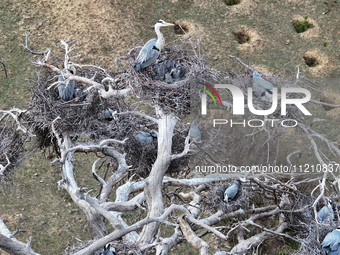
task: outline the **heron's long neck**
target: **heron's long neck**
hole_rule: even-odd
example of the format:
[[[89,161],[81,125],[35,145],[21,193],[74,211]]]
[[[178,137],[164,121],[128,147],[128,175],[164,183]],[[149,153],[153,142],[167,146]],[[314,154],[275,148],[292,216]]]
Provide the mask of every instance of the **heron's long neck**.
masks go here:
[[[156,46],[160,51],[164,46],[165,42],[163,35],[160,30],[160,27],[159,26],[155,26],[155,31],[158,37],[157,39]]]

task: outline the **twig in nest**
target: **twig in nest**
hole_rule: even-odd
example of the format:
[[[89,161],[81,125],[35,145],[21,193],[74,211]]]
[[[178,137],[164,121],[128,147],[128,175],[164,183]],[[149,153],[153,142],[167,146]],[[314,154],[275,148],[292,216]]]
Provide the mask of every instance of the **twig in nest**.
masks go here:
[[[115,64],[116,68],[120,70],[122,72],[126,72],[126,70],[120,66],[119,62],[122,60],[127,60],[125,59],[131,58],[137,49],[142,48],[141,46],[136,46],[138,47],[135,47],[129,51],[128,55],[120,57],[115,59]]]

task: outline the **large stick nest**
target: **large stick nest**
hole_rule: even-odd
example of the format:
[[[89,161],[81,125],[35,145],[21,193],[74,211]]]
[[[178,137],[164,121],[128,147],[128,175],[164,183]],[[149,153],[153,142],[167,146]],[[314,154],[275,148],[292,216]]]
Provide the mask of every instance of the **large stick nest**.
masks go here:
[[[119,85],[131,86],[137,96],[159,105],[165,110],[172,113],[180,118],[190,114],[190,102],[194,95],[192,94],[191,87],[197,87],[197,79],[212,79],[216,81],[220,79],[220,72],[213,71],[206,66],[205,60],[203,55],[196,51],[199,47],[190,41],[176,41],[174,45],[169,45],[165,46],[161,53],[160,61],[169,60],[175,61],[179,65],[182,67],[185,72],[184,76],[179,80],[169,84],[162,80],[156,79],[156,63],[144,69],[140,72],[136,72],[132,67],[138,52],[135,50],[130,51],[130,55],[121,58],[126,59],[126,58],[130,59],[129,63],[129,68],[123,73],[119,75]]]
[[[7,167],[6,168],[1,176],[0,174],[0,183],[4,188],[8,188],[13,182],[15,173],[15,168],[19,163],[26,151],[25,144],[27,137],[18,133],[14,127],[10,124],[4,125],[0,124],[0,163],[3,167]],[[11,162],[8,166],[8,159]]]
[[[38,70],[29,88],[31,93],[31,99],[28,105],[30,110],[26,117],[30,125],[34,128],[40,147],[44,148],[50,145],[53,138],[51,129],[52,123],[58,116],[62,119],[56,123],[55,127],[59,134],[66,134],[70,136],[79,136],[83,135],[89,137],[110,137],[113,135],[110,131],[111,127],[104,119],[104,113],[107,108],[116,109],[122,108],[119,100],[107,100],[101,99],[96,91],[92,91],[86,94],[86,99],[82,102],[77,102],[73,100],[66,102],[59,99],[57,88],[47,89],[51,84],[57,80],[57,74],[48,70]],[[80,76],[88,77],[92,74],[93,70],[89,69],[80,73]],[[75,82],[75,88],[85,89],[85,85]],[[94,79],[99,82],[102,75],[100,72]]]
[[[106,70],[92,66],[84,66],[77,69],[77,76],[92,79],[96,82],[104,85],[107,90],[109,84],[102,82],[107,76],[115,77],[114,89],[132,88],[134,96],[121,99],[116,98],[102,99],[96,89],[87,89],[89,85],[75,81],[75,88],[86,92],[85,100],[80,102],[75,99],[65,102],[59,98],[57,86],[48,89],[53,83],[57,81],[60,74],[48,69],[38,68],[29,88],[31,95],[31,99],[28,104],[29,111],[25,117],[36,135],[38,146],[43,149],[52,146],[57,153],[59,153],[56,139],[52,131],[52,123],[57,117],[61,117],[54,125],[57,133],[84,140],[95,140],[109,138],[121,140],[129,138],[124,149],[127,154],[127,160],[135,166],[138,174],[144,177],[148,176],[151,166],[157,156],[157,138],[150,144],[141,146],[134,136],[135,132],[141,130],[157,131],[157,125],[151,121],[134,114],[119,114],[129,111],[135,111],[144,112],[149,115],[157,118],[154,109],[149,107],[158,104],[166,111],[180,117],[186,117],[190,112],[190,86],[196,81],[195,77],[210,77],[217,74],[205,67],[203,57],[191,51],[182,49],[187,46],[184,42],[182,45],[167,46],[162,52],[162,58],[176,61],[185,71],[184,77],[180,80],[171,84],[166,83],[160,80],[155,80],[154,73],[154,66],[150,66],[141,72],[136,72],[132,67],[133,60],[126,71],[122,73],[111,73]],[[188,132],[188,127],[183,125],[175,131],[173,147],[173,153],[180,153],[183,149],[184,140]],[[176,173],[182,165],[186,165],[187,158],[171,162],[168,173]],[[119,113],[111,121],[104,119],[104,113],[109,108]],[[62,66],[63,62],[61,58],[53,57],[53,66]],[[143,98],[143,101],[134,97]],[[136,103],[131,104],[131,100]]]
[[[201,90],[198,88],[204,86],[197,81],[211,84],[222,83],[233,84],[241,89],[247,96],[247,88],[252,86],[251,71],[239,75],[215,71],[207,67],[203,56],[197,52],[198,47],[189,41],[181,41],[163,48],[161,55],[161,60],[173,60],[184,69],[185,74],[179,81],[169,84],[155,78],[155,64],[148,67],[140,72],[136,72],[132,67],[137,54],[137,50],[132,50],[124,59],[129,59],[127,71],[119,73],[113,73],[103,69],[92,66],[86,66],[78,68],[77,75],[92,80],[103,85],[107,90],[109,85],[104,81],[108,76],[115,77],[115,83],[113,88],[117,90],[131,88],[135,97],[128,97],[123,99],[115,98],[103,99],[98,93],[96,89],[86,89],[90,86],[75,80],[75,88],[86,91],[85,100],[81,102],[74,100],[64,102],[59,97],[57,88],[46,89],[53,83],[57,81],[60,74],[46,69],[38,69],[30,87],[31,99],[28,105],[29,111],[25,117],[34,130],[37,137],[38,146],[43,149],[52,146],[57,153],[58,148],[52,129],[52,123],[58,116],[61,119],[55,122],[55,127],[58,133],[72,137],[87,140],[95,140],[109,138],[121,140],[129,138],[124,149],[128,156],[128,161],[138,166],[137,173],[146,178],[157,155],[157,139],[142,147],[134,137],[135,131],[144,130],[157,131],[157,126],[153,122],[132,114],[119,114],[128,111],[136,111],[143,112],[156,118],[154,109],[149,107],[156,104],[166,111],[180,118],[184,118],[191,113],[199,113]],[[176,129],[173,146],[173,153],[180,153],[183,149],[184,139],[188,132],[188,128],[184,125]],[[278,77],[265,77],[276,87],[297,87],[296,82]],[[296,110],[296,106],[288,106],[288,113],[286,118],[299,119],[303,118],[300,112]],[[181,165],[187,165],[187,158],[184,162],[180,161],[171,163],[169,173],[177,173]],[[104,118],[104,113],[109,108],[118,112],[117,117],[110,121]],[[269,103],[255,97],[253,101],[255,106],[265,109],[270,107]],[[56,58],[54,66],[62,66],[61,58]],[[279,116],[281,108],[279,105],[273,116]],[[216,106],[208,99],[208,107],[212,109]],[[231,93],[225,89],[224,96],[229,97]],[[216,133],[212,139],[216,141]],[[301,95],[293,94],[294,98]]]

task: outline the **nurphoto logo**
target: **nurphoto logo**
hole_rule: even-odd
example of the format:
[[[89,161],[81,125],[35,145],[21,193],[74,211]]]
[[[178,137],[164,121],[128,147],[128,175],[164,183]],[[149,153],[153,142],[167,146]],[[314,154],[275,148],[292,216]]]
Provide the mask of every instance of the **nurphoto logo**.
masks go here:
[[[287,105],[290,104],[294,105],[305,115],[311,115],[311,113],[305,108],[303,104],[308,102],[311,98],[311,93],[307,89],[301,88],[281,88],[281,94],[280,96],[279,96],[277,92],[277,88],[273,88],[270,92],[270,100],[272,104],[271,108],[266,110],[262,109],[255,109],[253,102],[253,88],[249,86],[247,93],[247,106],[250,112],[256,115],[263,116],[269,115],[275,112],[277,108],[278,104],[278,100],[281,95],[281,116],[287,116]],[[225,84],[214,84],[216,89],[227,89],[231,92],[232,96],[232,115],[245,115],[244,111],[245,105],[244,95],[241,89],[235,85]],[[203,116],[207,115],[207,93],[213,100],[215,105],[217,105],[216,101],[212,93],[206,89],[200,88],[202,90],[206,92],[201,95],[201,113]],[[224,119],[214,119],[213,124],[214,127],[219,124],[227,124],[228,122],[232,125],[239,124],[246,126],[246,119],[242,122],[234,122],[234,124],[232,120],[229,121]],[[247,122],[249,127],[259,127],[263,126],[265,121],[258,119],[252,119]],[[292,119],[284,119],[286,120],[281,120],[281,124],[286,127],[294,127],[297,125],[297,121]],[[220,97],[216,90],[211,86],[203,83],[201,83],[212,91],[217,97],[220,102],[221,106],[223,105]],[[288,93],[300,93],[306,96],[303,98],[287,98]],[[271,121],[273,127],[275,119],[265,120],[267,121]],[[259,125],[251,124],[255,122],[259,122]],[[293,126],[289,124],[294,123]]]

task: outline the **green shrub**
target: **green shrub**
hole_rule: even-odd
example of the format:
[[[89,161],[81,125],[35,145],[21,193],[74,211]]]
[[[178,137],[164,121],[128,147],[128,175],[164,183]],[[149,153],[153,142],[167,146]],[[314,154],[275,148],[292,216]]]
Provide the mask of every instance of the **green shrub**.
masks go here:
[[[323,45],[325,47],[327,47],[328,43],[326,42],[324,42]]]
[[[301,33],[307,31],[308,28],[311,28],[315,26],[307,20],[308,18],[308,16],[305,16],[303,22],[299,21],[293,23],[293,25],[297,33]]]
[[[240,3],[240,0],[226,0],[226,4],[229,5],[235,5]]]

